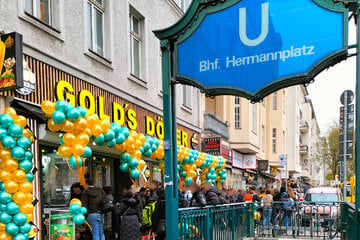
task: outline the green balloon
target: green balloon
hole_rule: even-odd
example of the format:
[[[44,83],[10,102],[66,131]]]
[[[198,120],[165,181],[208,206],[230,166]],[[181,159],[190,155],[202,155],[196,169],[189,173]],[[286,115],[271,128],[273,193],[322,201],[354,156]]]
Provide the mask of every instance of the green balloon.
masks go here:
[[[24,213],[20,212],[18,213],[13,217],[13,221],[18,225],[20,226],[24,225],[27,221],[27,217]]]
[[[105,138],[104,134],[101,134],[97,137],[96,137],[94,141],[95,141],[96,145],[100,146],[104,145],[105,142]]]
[[[34,179],[34,175],[32,173],[28,172],[27,174],[26,172],[26,179],[30,182],[32,182]]]
[[[73,222],[74,220],[75,225],[83,225],[85,221],[85,216],[81,213],[76,214],[73,218]]]
[[[28,223],[23,224],[25,225],[20,226],[20,232],[26,234],[24,233],[28,233],[31,229],[31,225]]]
[[[12,216],[6,212],[1,212],[0,215],[0,222],[1,222],[5,224],[6,224],[12,221]]]
[[[6,209],[7,213],[11,214],[12,215],[16,214],[18,213],[20,208],[19,205],[14,202],[10,202],[6,205]]]
[[[130,173],[130,177],[133,179],[135,179],[139,178],[140,174],[141,173],[137,170],[139,169],[133,168],[135,169],[131,169]]]
[[[26,151],[25,153],[25,149],[19,146],[15,146],[17,147],[12,148],[11,153],[11,157],[12,155],[13,159],[17,160],[21,160],[24,159]]]
[[[17,145],[25,149],[31,148],[30,147],[32,143],[31,140],[27,137],[21,136],[23,137],[18,138],[17,141]]]
[[[17,235],[19,232],[19,226],[16,224],[12,222],[11,222],[7,224],[5,228],[5,232],[10,235],[13,236]]]
[[[19,164],[19,168],[24,171],[27,172],[31,171],[31,170],[33,167],[33,165],[31,161],[26,159],[26,160],[21,161]]]
[[[193,181],[194,180],[190,177],[186,177],[186,178],[185,180],[186,184],[191,184]]]
[[[0,193],[0,201],[2,204],[6,204],[10,202],[11,200],[12,202],[12,195],[4,191]]]
[[[0,212],[5,211],[6,211],[6,206],[8,206],[4,204],[0,204]]]
[[[25,159],[30,160],[34,159],[33,158],[33,153],[30,151],[26,151],[25,155]]]
[[[4,182],[0,182],[0,192],[3,191],[5,191],[5,186]]]
[[[14,239],[12,240],[28,240],[29,239],[27,235],[20,233],[18,234],[12,238]]]
[[[10,125],[8,129],[8,133],[9,135],[15,137],[13,138],[17,138],[21,137],[21,136],[23,132],[22,128],[18,125],[17,124],[14,124]]]
[[[1,127],[0,128],[0,138],[1,138],[6,135],[7,135],[7,130],[5,128]]]
[[[77,165],[75,156],[73,154],[69,159],[69,164],[73,169],[77,169]],[[79,168],[80,167],[81,167],[83,163],[82,159],[80,158],[82,157],[78,157]]]
[[[85,146],[83,155],[82,156],[82,157],[87,158],[91,157],[92,153],[92,149],[88,146]]]
[[[7,128],[13,124],[13,118],[8,114],[1,114],[0,117],[0,124],[3,128]]]
[[[80,106],[76,107],[76,108],[78,111],[81,117],[85,117],[87,114],[87,113],[84,107]]]
[[[69,211],[74,214],[82,213],[81,212],[81,207],[78,203],[74,203],[69,206]]]
[[[87,209],[85,207],[81,207],[81,213],[85,215],[87,213]]]
[[[120,168],[119,166],[121,172],[128,172],[129,171],[129,167],[128,163],[124,163],[120,164]]]
[[[68,109],[66,113],[66,117],[70,120],[72,121],[76,121],[80,116],[80,112],[77,110],[79,109],[73,108],[69,109]]]
[[[65,122],[66,118],[66,115],[61,111],[57,110],[52,113],[52,118],[54,122],[54,123],[59,124],[61,124]]]
[[[3,136],[1,140],[2,145],[6,148],[9,149],[13,149],[11,148],[15,147],[16,143],[15,139],[11,136],[8,135],[4,136]]]
[[[68,105],[66,101],[62,100],[58,100],[55,104],[55,106],[56,110],[63,111],[61,112],[66,112],[67,108],[68,110]]]
[[[134,168],[136,168],[137,167],[139,163],[138,159],[134,158],[131,158],[129,162],[129,167]]]

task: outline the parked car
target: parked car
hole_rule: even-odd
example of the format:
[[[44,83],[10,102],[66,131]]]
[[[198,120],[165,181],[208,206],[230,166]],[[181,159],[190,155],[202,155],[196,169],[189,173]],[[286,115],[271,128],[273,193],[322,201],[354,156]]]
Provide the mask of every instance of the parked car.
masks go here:
[[[308,226],[310,225],[327,225],[331,222],[340,218],[342,197],[341,192],[338,188],[324,187],[310,188],[305,195],[303,203],[299,205],[300,209],[299,210],[303,224]]]

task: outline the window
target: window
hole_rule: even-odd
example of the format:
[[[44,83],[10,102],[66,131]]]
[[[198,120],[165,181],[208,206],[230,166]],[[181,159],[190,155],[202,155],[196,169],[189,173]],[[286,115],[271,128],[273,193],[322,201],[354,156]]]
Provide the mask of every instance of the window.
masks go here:
[[[57,29],[59,29],[59,0],[24,0],[25,2],[24,9],[27,14],[31,15],[42,22],[48,25]]]
[[[277,110],[277,93],[275,93],[277,92],[273,93],[273,110]]]
[[[282,142],[283,142],[282,146],[283,152],[285,152],[286,146],[285,147],[286,141],[285,131],[283,131],[283,137]]]
[[[141,77],[141,43],[142,39],[141,34],[141,19],[137,16],[131,12],[130,15],[130,52],[131,50],[130,54],[131,62],[130,60],[131,67],[130,72],[131,70],[131,74],[140,79]]]
[[[272,130],[272,152],[275,153],[277,152],[276,139],[276,134],[277,130],[278,129],[274,128]]]
[[[191,109],[192,105],[192,87],[187,85],[184,85],[183,88],[183,105]]]
[[[88,3],[87,7],[88,35],[88,49],[99,55],[104,56],[104,13],[105,11],[102,0],[89,0]]]
[[[261,148],[264,153],[265,151],[265,140],[266,142],[265,137],[265,127],[266,126],[262,125],[261,132]]]
[[[241,128],[240,125],[240,97],[235,97],[235,129],[239,129]]]
[[[251,129],[255,134],[257,131],[257,114],[258,110],[257,106],[259,105],[255,104],[252,104],[251,113]]]
[[[183,12],[185,12],[189,6],[191,2],[191,0],[177,0],[176,2],[178,6],[182,9]]]

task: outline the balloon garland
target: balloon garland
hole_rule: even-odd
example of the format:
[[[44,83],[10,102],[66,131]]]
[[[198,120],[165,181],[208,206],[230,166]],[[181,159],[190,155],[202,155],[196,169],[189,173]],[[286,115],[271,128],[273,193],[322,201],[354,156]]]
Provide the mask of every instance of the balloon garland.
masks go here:
[[[132,181],[139,178],[146,164],[142,157],[160,161],[159,167],[164,173],[164,150],[163,141],[153,137],[145,135],[121,126],[115,122],[111,123],[108,119],[101,119],[95,114],[88,115],[85,109],[81,106],[75,107],[71,104],[63,100],[56,101],[58,102],[43,101],[41,105],[42,111],[50,118],[48,122],[48,127],[51,131],[56,132],[60,131],[65,132],[59,139],[60,146],[58,149],[58,154],[67,159],[68,164],[71,170],[78,170],[79,179],[81,184],[85,185],[83,174],[85,163],[85,159],[91,157],[93,150],[88,146],[90,142],[98,146],[104,146],[109,149],[114,149],[120,153],[120,172],[128,172]],[[202,182],[218,183],[223,184],[226,177],[225,167],[226,162],[221,156],[214,156],[199,152],[179,145],[177,149],[178,167],[178,172],[180,177],[184,178],[185,183],[189,184],[198,179],[199,176]]]
[[[33,188],[32,182],[34,177],[31,171],[33,167],[32,159],[34,154],[29,150],[34,140],[32,133],[26,126],[28,121],[24,116],[18,115],[13,108],[7,107],[0,116],[0,179],[0,240],[25,240],[29,239],[29,234],[31,227],[30,223],[33,218],[34,205],[32,204],[33,198],[32,192]]]
[[[74,221],[75,225],[83,225],[85,222],[85,214],[87,213],[87,209],[84,207],[82,207],[82,203],[79,199],[75,198],[70,201],[69,210],[73,215],[74,213],[73,219],[73,223]]]

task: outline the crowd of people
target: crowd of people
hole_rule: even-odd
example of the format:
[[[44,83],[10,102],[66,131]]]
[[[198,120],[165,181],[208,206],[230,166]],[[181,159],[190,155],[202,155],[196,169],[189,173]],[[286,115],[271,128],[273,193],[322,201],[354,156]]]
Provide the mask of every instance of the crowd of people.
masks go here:
[[[141,239],[142,236],[155,234],[155,240],[162,240],[166,238],[165,223],[165,192],[163,187],[159,181],[154,180],[150,183],[149,188],[137,188],[133,185],[128,189],[124,189],[121,200],[116,203],[111,193],[111,187],[106,187],[100,188],[95,186],[90,177],[87,181],[87,188],[75,192],[74,196],[82,199],[83,206],[87,208],[87,221],[91,227],[92,240],[110,240],[117,239],[136,240]],[[287,209],[284,218],[285,225],[291,226],[292,202],[301,201],[303,196],[302,191],[296,192],[291,187],[285,188],[285,187],[269,189],[250,187],[248,190],[242,189],[237,190],[232,188],[226,189],[220,189],[214,186],[209,183],[205,183],[201,186],[193,182],[192,184],[181,187],[178,192],[179,208],[212,206],[224,204],[247,202],[256,202],[262,215],[262,222],[265,226],[271,224],[274,214],[274,210],[278,207]],[[283,202],[284,206],[279,206],[279,202]],[[87,237],[79,239],[89,239],[88,235]],[[76,190],[78,186],[73,188]],[[286,208],[287,205],[291,207]]]

